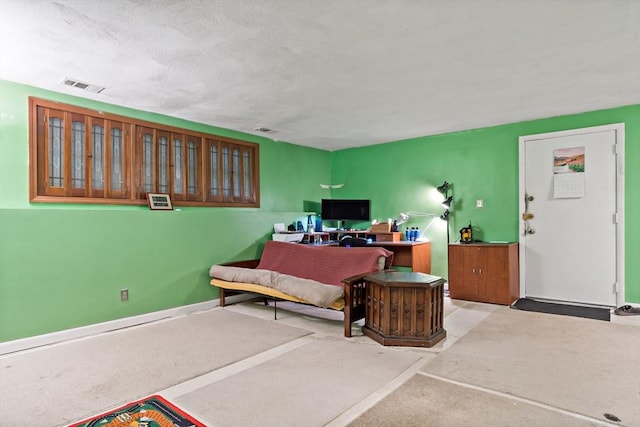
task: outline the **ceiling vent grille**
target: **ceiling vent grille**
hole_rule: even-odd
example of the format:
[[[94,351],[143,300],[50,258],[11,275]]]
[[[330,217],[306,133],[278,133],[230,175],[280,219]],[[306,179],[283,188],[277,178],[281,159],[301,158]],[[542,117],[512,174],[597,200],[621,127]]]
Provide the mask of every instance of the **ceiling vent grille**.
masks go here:
[[[75,79],[69,78],[64,78],[63,84],[83,90],[94,93],[100,93],[106,88],[100,86],[87,83],[81,82]]]
[[[271,129],[264,127],[257,127],[253,129],[255,131],[263,133],[275,133],[275,131]]]

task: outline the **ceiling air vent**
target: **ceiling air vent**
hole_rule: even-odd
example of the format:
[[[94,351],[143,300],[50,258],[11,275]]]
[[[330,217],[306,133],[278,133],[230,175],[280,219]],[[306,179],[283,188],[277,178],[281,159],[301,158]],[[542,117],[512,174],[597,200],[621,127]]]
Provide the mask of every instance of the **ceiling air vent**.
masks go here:
[[[90,92],[94,93],[98,93],[102,92],[105,88],[100,86],[87,83],[81,82],[77,80],[69,78],[65,78],[62,82],[66,85]]]
[[[275,133],[275,131],[271,129],[264,127],[258,127],[253,129],[255,130],[255,131],[263,133]]]

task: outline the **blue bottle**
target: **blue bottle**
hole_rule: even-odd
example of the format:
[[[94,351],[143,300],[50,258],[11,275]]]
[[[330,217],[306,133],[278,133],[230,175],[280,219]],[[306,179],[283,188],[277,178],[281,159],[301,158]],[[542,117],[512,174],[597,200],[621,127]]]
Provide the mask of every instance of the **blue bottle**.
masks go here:
[[[414,242],[415,241],[416,241],[420,238],[420,234],[419,227],[416,227],[415,232]]]
[[[410,241],[411,239],[411,232],[409,228],[410,227],[407,227],[405,233],[405,239],[406,241]]]

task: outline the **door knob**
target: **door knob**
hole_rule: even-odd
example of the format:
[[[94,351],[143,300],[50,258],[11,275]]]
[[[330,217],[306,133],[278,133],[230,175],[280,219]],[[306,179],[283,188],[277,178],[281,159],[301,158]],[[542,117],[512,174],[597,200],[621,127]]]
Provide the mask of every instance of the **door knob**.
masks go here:
[[[527,234],[535,234],[535,230],[531,228],[528,228],[526,231]]]

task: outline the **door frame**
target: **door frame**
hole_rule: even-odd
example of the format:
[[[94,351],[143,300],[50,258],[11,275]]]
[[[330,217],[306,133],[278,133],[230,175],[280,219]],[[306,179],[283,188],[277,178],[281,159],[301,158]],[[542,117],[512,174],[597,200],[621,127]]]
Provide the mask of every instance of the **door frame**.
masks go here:
[[[625,123],[616,123],[614,124],[597,126],[522,136],[519,137],[519,205],[518,211],[519,245],[520,297],[526,296],[525,270],[526,262],[526,241],[524,237],[524,223],[521,216],[525,211],[525,144],[537,140],[609,131],[615,131],[616,144],[614,148],[616,156],[616,215],[617,219],[616,228],[616,303],[618,307],[625,304],[625,260],[624,203],[625,199],[624,184],[624,173]]]

